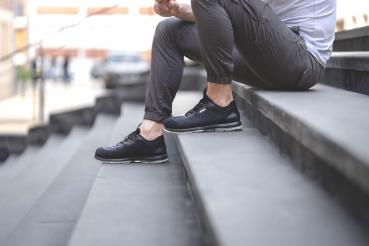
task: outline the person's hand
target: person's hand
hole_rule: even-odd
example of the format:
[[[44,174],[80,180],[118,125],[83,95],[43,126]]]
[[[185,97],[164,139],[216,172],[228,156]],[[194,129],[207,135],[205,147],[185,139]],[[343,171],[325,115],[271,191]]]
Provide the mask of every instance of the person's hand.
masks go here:
[[[178,15],[179,11],[179,7],[180,7],[179,3],[175,0],[155,0],[154,11],[159,15],[163,17],[169,17]]]

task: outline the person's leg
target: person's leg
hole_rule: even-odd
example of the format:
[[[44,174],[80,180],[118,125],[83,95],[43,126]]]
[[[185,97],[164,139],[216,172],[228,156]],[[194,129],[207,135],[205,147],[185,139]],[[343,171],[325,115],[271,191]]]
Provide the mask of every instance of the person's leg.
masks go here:
[[[246,63],[246,74],[251,74],[256,78],[255,83],[264,87],[278,89],[295,89],[306,88],[312,77],[303,75],[309,70],[309,55],[302,39],[283,23],[267,4],[259,0],[192,0],[192,7],[197,24],[203,62],[207,72],[208,89],[207,96],[186,115],[181,117],[173,117],[166,120],[164,126],[167,131],[178,132],[210,131],[219,130],[226,131],[239,129],[241,125],[239,113],[232,97],[231,81],[243,74],[235,64],[234,53],[234,45],[239,53],[238,62]]]
[[[207,73],[208,88],[207,95],[216,103],[220,106],[226,106],[233,100],[232,95],[231,83],[234,66],[232,54],[234,47],[234,35],[231,21],[223,8],[219,7],[215,1],[199,0],[192,0],[192,7],[199,33],[202,55]]]
[[[153,43],[152,54],[151,80],[148,87],[144,120],[137,130],[128,135],[123,141],[111,147],[103,147],[96,150],[95,158],[104,162],[125,163],[138,162],[161,163],[167,161],[167,155],[165,143],[162,133],[162,122],[171,115],[172,102],[179,87],[182,77],[184,63],[183,59],[185,55],[194,59],[200,59],[200,54],[198,46],[197,33],[194,23],[184,22],[174,18],[170,18],[160,23],[156,31]]]
[[[163,121],[171,115],[172,109],[172,103],[180,85],[183,73],[184,61],[184,56],[199,61],[201,57],[197,32],[195,24],[190,22],[185,22],[175,18],[169,18],[159,23],[154,36],[152,47],[152,59],[150,80],[146,96],[144,120],[140,126],[141,131],[141,135],[147,139],[152,140],[162,135],[162,127]]]
[[[306,89],[315,83],[314,76],[306,76],[306,73],[320,72],[320,70],[316,71],[312,71],[310,64],[311,57],[302,38],[283,23],[270,7],[268,4],[259,0],[192,0],[192,6],[195,16],[198,28],[202,49],[202,54],[208,75],[208,81],[210,86],[214,83],[222,85],[230,83],[230,78],[237,80],[238,75],[236,72],[234,60],[231,55],[234,43],[241,56],[257,79],[256,84],[275,89],[286,89],[291,90]],[[229,93],[227,89],[222,97],[227,97]]]

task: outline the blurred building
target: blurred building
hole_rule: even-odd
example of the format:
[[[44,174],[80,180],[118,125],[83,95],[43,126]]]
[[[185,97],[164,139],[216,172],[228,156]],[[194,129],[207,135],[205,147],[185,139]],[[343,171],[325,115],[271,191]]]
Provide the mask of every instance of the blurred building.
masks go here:
[[[15,17],[14,21],[15,35],[15,48],[20,51],[15,55],[14,59],[14,63],[17,65],[24,65],[28,63],[29,62],[27,49],[25,49],[28,43],[28,23],[27,4],[27,0],[14,0],[15,2]]]
[[[106,0],[33,0],[29,2],[29,38],[30,42],[35,42],[44,39],[43,46],[46,55],[61,56],[67,54],[72,57],[100,58],[105,56],[110,50],[119,51],[123,50],[138,51],[147,54],[151,47],[151,43],[155,28],[157,24],[162,18],[156,15],[152,9],[153,0],[118,1]],[[37,49],[33,52],[38,53]]]
[[[337,31],[346,30],[361,27],[369,25],[369,0],[337,0]]]
[[[0,0],[0,58],[4,58],[6,56],[14,50],[14,38],[13,19],[14,19],[13,2],[10,0]],[[7,59],[4,61],[0,61],[0,99],[10,95],[12,91],[12,85],[14,77],[14,68],[13,64],[12,59]]]

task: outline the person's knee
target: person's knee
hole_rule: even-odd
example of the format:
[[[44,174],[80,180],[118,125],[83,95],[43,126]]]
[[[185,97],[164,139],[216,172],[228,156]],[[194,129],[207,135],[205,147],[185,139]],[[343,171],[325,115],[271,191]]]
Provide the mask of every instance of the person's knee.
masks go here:
[[[176,31],[178,28],[179,24],[181,21],[176,18],[167,18],[160,22],[159,23],[156,28],[155,35],[155,40],[160,40],[170,38],[174,35],[175,35]]]
[[[205,3],[208,0],[191,0],[191,5],[193,12],[195,16],[201,11],[204,9],[203,7]]]
[[[213,7],[218,6],[222,6],[224,5],[224,1],[222,0],[191,0],[191,6],[195,17],[200,16],[204,16],[204,13],[212,12]],[[225,1],[229,1],[231,0],[227,0]]]

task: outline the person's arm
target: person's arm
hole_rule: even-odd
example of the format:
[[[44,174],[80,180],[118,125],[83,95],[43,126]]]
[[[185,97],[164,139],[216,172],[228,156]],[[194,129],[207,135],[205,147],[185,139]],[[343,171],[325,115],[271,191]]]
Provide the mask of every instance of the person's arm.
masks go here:
[[[188,21],[195,22],[195,19],[192,10],[191,6],[187,4],[178,3],[176,0],[156,0],[154,8],[155,12],[161,16],[165,17],[169,17],[174,16],[183,20]]]

